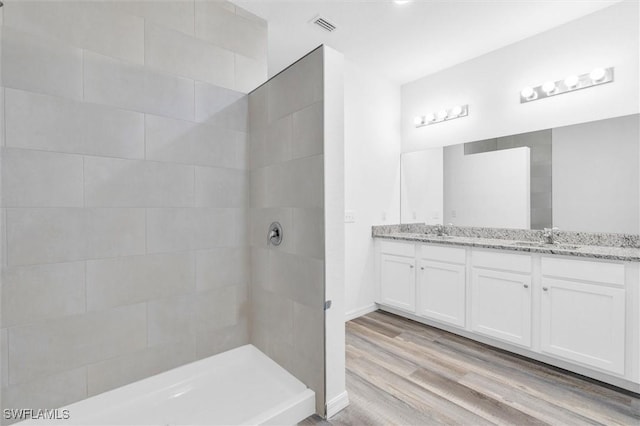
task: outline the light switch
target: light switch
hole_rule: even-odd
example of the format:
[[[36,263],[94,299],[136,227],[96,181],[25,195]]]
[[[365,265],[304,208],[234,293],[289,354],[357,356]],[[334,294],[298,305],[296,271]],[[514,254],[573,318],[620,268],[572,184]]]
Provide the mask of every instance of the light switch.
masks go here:
[[[355,211],[351,210],[346,210],[345,213],[344,223],[355,223],[356,220],[355,215]]]

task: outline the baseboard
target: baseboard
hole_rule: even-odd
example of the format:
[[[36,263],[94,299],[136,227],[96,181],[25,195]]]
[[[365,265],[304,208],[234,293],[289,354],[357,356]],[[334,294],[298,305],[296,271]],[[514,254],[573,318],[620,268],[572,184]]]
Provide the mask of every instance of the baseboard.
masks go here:
[[[367,306],[355,309],[346,313],[346,315],[345,322],[359,317],[375,311],[378,309],[377,304],[373,303],[372,304]]]
[[[327,404],[327,418],[330,418],[345,408],[349,405],[349,400],[347,391],[346,390],[329,401]]]

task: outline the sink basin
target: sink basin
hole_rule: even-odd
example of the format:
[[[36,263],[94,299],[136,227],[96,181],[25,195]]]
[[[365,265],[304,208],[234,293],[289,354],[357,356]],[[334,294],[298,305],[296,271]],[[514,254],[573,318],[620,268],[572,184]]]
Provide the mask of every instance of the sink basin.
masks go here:
[[[541,248],[558,249],[573,250],[581,247],[577,245],[563,244],[548,244],[543,242],[523,241],[517,241],[512,244],[514,245],[524,247],[534,247]]]

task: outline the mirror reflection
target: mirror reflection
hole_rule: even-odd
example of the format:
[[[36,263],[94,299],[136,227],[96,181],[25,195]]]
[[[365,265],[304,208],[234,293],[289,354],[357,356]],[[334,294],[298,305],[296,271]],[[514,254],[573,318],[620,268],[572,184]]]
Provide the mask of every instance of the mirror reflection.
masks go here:
[[[462,226],[538,229],[554,226],[569,231],[620,233],[640,233],[640,114],[585,123],[407,153],[401,155],[401,223],[452,224]]]

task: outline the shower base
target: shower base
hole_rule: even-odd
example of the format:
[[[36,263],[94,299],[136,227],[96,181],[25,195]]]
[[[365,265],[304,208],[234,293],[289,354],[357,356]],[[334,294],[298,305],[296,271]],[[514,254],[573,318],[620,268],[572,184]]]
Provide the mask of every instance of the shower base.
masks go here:
[[[315,413],[315,393],[252,345],[246,345],[205,359],[197,361],[66,406],[58,410],[68,410],[70,418],[66,420],[28,420],[18,424],[25,425],[140,425],[254,425],[268,424],[281,425],[294,424]]]

